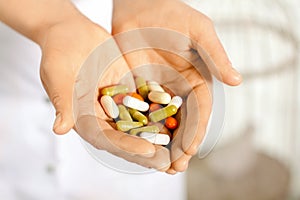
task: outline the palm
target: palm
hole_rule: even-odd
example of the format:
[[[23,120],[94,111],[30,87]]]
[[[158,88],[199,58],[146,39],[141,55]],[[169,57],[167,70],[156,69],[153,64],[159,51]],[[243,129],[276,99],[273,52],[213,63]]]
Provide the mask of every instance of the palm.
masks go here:
[[[143,75],[148,79],[153,79],[163,84],[170,89],[176,94],[183,96],[188,101],[183,106],[182,112],[184,115],[181,122],[182,125],[173,141],[171,153],[172,168],[168,171],[172,173],[185,170],[189,159],[196,151],[204,135],[211,109],[212,98],[209,89],[209,85],[211,78],[206,66],[199,55],[194,49],[197,49],[196,42],[189,38],[191,29],[186,22],[193,20],[191,15],[182,14],[196,12],[181,2],[176,1],[164,6],[151,6],[143,11],[143,9],[137,10],[131,9],[132,13],[128,14],[124,8],[121,12],[116,6],[113,18],[113,34],[121,50],[126,53],[124,57],[135,74],[139,75]],[[174,13],[175,8],[180,12]],[[131,44],[127,43],[131,40]],[[169,2],[163,2],[168,4]]]

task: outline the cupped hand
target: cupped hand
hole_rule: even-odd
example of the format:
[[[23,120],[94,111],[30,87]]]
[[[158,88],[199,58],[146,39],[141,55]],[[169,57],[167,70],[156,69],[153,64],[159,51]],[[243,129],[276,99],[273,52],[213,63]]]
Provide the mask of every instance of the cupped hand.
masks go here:
[[[42,83],[49,96],[56,110],[56,118],[53,129],[56,134],[66,134],[70,129],[74,128],[82,138],[98,149],[105,150],[129,161],[148,167],[164,171],[169,168],[169,152],[164,150],[162,151],[156,151],[161,147],[156,147],[150,143],[140,138],[123,133],[114,129],[109,125],[109,121],[97,100],[98,94],[97,88],[118,83],[121,77],[129,71],[128,66],[122,56],[117,59],[108,68],[100,80],[96,76],[95,71],[100,71],[98,63],[95,64],[93,58],[88,59],[93,65],[90,71],[81,68],[86,59],[95,48],[100,44],[110,41],[109,46],[101,55],[97,55],[97,62],[112,56],[119,54],[119,50],[111,35],[99,26],[93,23],[83,15],[79,14],[53,25],[43,32],[43,37],[39,41],[42,51],[42,58],[40,72]]]
[[[158,79],[161,83],[174,88],[174,92],[183,94],[185,98],[185,103],[182,108],[182,112],[184,120],[172,142],[171,153],[171,165],[167,172],[173,174],[186,170],[190,159],[197,151],[200,144],[204,137],[212,108],[211,75],[215,77],[226,84],[234,86],[240,84],[242,80],[241,76],[232,66],[218,38],[211,20],[206,16],[178,0],[140,0],[136,1],[128,0],[114,0],[114,5],[112,25],[112,33],[115,37],[119,47],[123,53],[127,53],[124,56],[131,69],[147,64],[154,65],[168,66],[175,70],[186,81],[180,81],[176,75],[172,76],[164,71],[156,68],[149,69],[149,76]]]

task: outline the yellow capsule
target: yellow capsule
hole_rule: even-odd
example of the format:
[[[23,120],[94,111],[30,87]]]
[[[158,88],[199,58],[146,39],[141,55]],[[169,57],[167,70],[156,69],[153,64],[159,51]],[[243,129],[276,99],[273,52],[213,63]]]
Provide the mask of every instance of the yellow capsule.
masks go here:
[[[156,122],[160,121],[177,113],[177,107],[174,105],[170,105],[155,111],[149,114],[149,117],[152,122]]]
[[[145,80],[141,77],[136,77],[135,80],[136,86],[138,90],[138,92],[145,100],[147,97],[149,92],[149,88],[148,87]]]
[[[148,118],[140,112],[134,109],[129,109],[129,113],[131,114],[132,118],[144,124],[145,125],[149,124],[148,123]]]
[[[142,127],[143,125],[143,123],[139,122],[134,122],[119,120],[121,121],[116,122],[117,128],[120,132],[121,131],[125,132],[130,130],[134,128]]]
[[[114,95],[122,93],[127,93],[129,89],[126,85],[117,85],[115,86],[107,87],[102,89],[101,92],[102,95],[114,96]]]
[[[124,121],[133,121],[130,114],[124,105],[118,105],[119,113],[119,118]]]
[[[154,126],[155,125],[151,126],[146,126],[138,128],[132,129],[130,130],[129,134],[133,135],[137,135],[139,133],[144,132],[148,132],[157,133],[161,130],[157,127],[159,126]]]

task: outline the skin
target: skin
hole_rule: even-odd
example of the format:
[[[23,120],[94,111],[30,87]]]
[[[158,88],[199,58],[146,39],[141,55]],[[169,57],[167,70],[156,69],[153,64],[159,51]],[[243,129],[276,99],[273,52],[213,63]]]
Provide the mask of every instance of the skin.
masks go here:
[[[196,126],[191,126],[187,123],[187,129],[180,131],[174,139],[170,153],[172,164],[167,173],[173,174],[187,170],[189,159],[195,155],[204,136],[212,107],[212,98],[210,90],[211,74],[226,84],[234,86],[240,84],[242,79],[239,73],[234,70],[217,36],[212,22],[209,18],[181,2],[176,0],[151,0],[153,1],[143,0],[136,1],[128,0],[114,0],[113,24],[112,34],[116,36],[127,31],[152,27],[172,30],[180,33],[190,38],[190,41],[184,42],[174,46],[175,40],[166,45],[170,49],[174,48],[176,52],[186,54],[198,63],[198,66],[203,69],[203,73],[199,73],[191,64],[180,57],[169,52],[153,49],[145,49],[129,53],[124,56],[127,62],[131,68],[142,65],[146,63],[157,63],[170,66],[181,73],[189,83],[196,97],[194,100],[191,94],[192,91],[186,91],[189,92],[186,109],[186,113],[192,113],[198,107],[200,111],[200,118]],[[127,44],[125,40],[117,39],[118,44],[121,49],[125,51]],[[143,33],[143,39],[149,43],[153,42],[151,37]],[[131,37],[132,41],[136,40],[136,37]],[[164,38],[161,42],[168,43]],[[207,74],[204,69],[209,69]],[[130,41],[130,37],[125,39]],[[155,39],[159,40],[160,36]]]
[[[188,36],[197,42],[202,48],[191,51],[193,47],[190,42],[175,48],[179,50],[189,53],[193,56],[198,56],[199,62],[204,68],[208,67],[211,73],[226,84],[237,85],[241,82],[241,77],[232,67],[221,44],[216,35],[211,22],[207,17],[177,0],[152,1],[144,0],[135,1],[129,0],[115,0],[112,25],[112,35],[99,26],[92,22],[78,11],[69,0],[26,0],[22,1],[14,0],[6,1],[0,0],[0,20],[39,45],[42,52],[42,56],[40,70],[41,80],[46,91],[56,110],[56,118],[53,129],[56,134],[65,134],[73,128],[87,141],[99,149],[105,150],[132,162],[148,167],[174,174],[179,171],[183,171],[187,168],[189,159],[194,155],[203,137],[211,109],[211,97],[208,85],[210,79],[195,71],[188,62],[175,55],[157,50],[142,50],[122,57],[113,63],[106,75],[107,79],[100,81],[99,87],[118,83],[121,76],[140,64],[152,62],[168,64],[183,74],[192,86],[196,95],[196,100],[191,95],[187,101],[187,113],[195,106],[201,110],[201,118],[198,123],[196,135],[188,134],[189,130],[179,131],[170,152],[165,148],[153,145],[140,138],[116,131],[107,122],[107,117],[97,102],[96,93],[93,100],[96,111],[95,115],[85,115],[85,110],[79,109],[79,115],[74,117],[73,102],[73,89],[76,81],[81,81],[77,76],[81,66],[93,49],[103,42],[123,32],[137,28],[152,27],[160,27],[175,30]],[[86,126],[80,129],[75,126],[75,122],[87,124],[93,120],[97,121],[104,130],[100,132],[99,127]],[[122,51],[125,45],[120,39],[113,43],[114,51]]]

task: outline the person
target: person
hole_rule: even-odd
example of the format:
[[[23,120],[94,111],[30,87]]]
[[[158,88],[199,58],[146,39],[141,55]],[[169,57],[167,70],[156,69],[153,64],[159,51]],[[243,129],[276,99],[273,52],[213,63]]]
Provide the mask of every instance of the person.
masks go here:
[[[53,127],[54,132],[60,135],[67,133],[74,127],[75,121],[72,108],[72,94],[77,75],[83,63],[92,50],[105,41],[121,33],[139,28],[158,27],[173,30],[192,38],[201,47],[192,51],[191,46],[180,46],[186,51],[196,53],[199,60],[204,60],[203,67],[208,67],[211,73],[224,83],[231,85],[238,85],[242,79],[239,73],[234,70],[216,34],[210,19],[182,2],[175,0],[154,1],[142,0],[137,1],[127,0],[114,0],[111,27],[111,33],[92,20],[95,16],[108,19],[109,1],[98,2],[92,1],[83,3],[79,1],[74,2],[78,8],[71,2],[67,0],[26,0],[21,2],[16,0],[6,1],[0,0],[0,20],[19,33],[15,32],[1,24],[1,69],[1,115],[0,191],[0,199],[129,199],[152,199],[157,198],[184,199],[183,175],[170,176],[166,174],[158,173],[136,176],[118,173],[100,166],[85,153],[78,141],[68,134],[64,137],[58,138],[51,136],[48,132],[51,111],[44,99],[36,77],[37,73],[31,68],[40,62],[40,76],[45,90],[55,108],[56,118]],[[195,154],[204,134],[211,109],[211,100],[207,86],[203,82],[203,77],[195,71],[189,71],[190,64],[182,60],[167,56],[158,50],[144,50],[119,58],[123,69],[154,61],[172,64],[176,70],[179,63],[186,68],[182,71],[194,87],[198,98],[202,117],[197,127],[197,134],[194,138],[185,133],[177,140],[174,151],[161,151],[152,145],[148,144],[143,148],[137,149],[133,147],[142,140],[123,135],[116,135],[114,131],[106,134],[110,141],[123,152],[116,152],[106,143],[104,138],[96,138],[95,134],[85,135],[79,131],[79,135],[92,144],[95,139],[99,142],[97,148],[112,152],[119,156],[147,167],[151,167],[172,174],[186,170],[191,156]],[[126,48],[126,44],[120,40],[115,42],[115,46],[121,49]],[[87,17],[90,8],[94,9],[93,16]],[[157,159],[159,152],[164,152],[161,159]],[[19,35],[18,33],[33,41],[33,43]],[[132,151],[135,156],[130,158]],[[171,153],[177,151],[176,156]],[[41,53],[35,44],[39,46]]]

